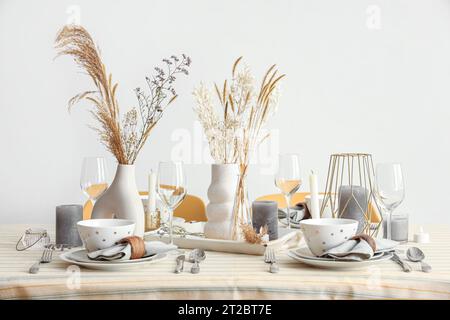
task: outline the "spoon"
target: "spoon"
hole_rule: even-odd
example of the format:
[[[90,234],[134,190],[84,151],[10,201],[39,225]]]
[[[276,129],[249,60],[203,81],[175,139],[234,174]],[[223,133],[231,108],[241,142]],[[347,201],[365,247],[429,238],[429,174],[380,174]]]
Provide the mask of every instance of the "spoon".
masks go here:
[[[200,272],[200,269],[199,262],[205,260],[206,256],[206,254],[204,250],[202,249],[196,249],[192,250],[189,256],[189,262],[190,262],[194,263],[192,267],[191,268],[191,273],[196,274]]]
[[[423,261],[425,259],[425,255],[422,250],[416,247],[411,247],[407,249],[406,255],[409,260],[413,262],[420,262],[421,264],[421,268],[423,272],[431,272],[432,269],[431,266]]]
[[[176,259],[176,267],[174,272],[178,274],[182,272],[184,267],[185,255],[179,255]]]

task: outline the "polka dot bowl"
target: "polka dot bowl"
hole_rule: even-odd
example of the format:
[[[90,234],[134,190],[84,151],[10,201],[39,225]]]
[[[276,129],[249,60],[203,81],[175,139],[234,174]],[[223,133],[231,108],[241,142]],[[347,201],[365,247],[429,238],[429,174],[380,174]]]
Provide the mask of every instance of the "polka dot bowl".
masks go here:
[[[77,223],[77,226],[80,237],[87,251],[90,252],[96,251],[102,249],[108,248],[116,244],[120,240],[128,236],[134,235],[135,224],[132,220],[116,219],[92,219],[90,220],[84,220]]]
[[[327,218],[325,219],[308,219],[300,222],[300,226],[308,246],[312,253],[317,256],[321,256],[326,251],[346,241],[355,235],[358,225],[358,221],[350,219],[339,219]]]

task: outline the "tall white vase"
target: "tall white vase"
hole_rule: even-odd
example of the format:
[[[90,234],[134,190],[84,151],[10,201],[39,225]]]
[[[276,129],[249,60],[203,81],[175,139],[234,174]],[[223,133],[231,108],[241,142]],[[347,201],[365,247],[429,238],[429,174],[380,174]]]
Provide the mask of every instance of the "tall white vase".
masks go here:
[[[205,237],[217,239],[231,239],[231,221],[233,217],[233,207],[238,175],[238,169],[237,164],[213,164],[211,167],[211,182],[207,193],[209,201],[206,208],[206,213],[208,220],[204,228]]]
[[[119,164],[113,181],[110,187],[105,192],[96,202],[93,209],[92,216],[93,219],[107,218],[115,218],[133,220],[135,223],[135,230],[134,234],[142,237],[144,233],[144,208],[136,185],[135,176],[135,165],[123,165]]]

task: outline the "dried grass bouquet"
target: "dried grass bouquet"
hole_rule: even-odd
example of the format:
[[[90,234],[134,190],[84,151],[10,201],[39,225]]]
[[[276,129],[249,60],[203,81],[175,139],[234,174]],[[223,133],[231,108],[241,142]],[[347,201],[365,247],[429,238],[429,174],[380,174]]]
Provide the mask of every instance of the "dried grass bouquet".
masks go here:
[[[248,66],[241,64],[242,56],[233,63],[231,80],[226,79],[221,87],[214,83],[214,95],[203,83],[193,91],[196,102],[194,110],[203,128],[208,141],[212,158],[218,163],[247,163],[251,151],[267,138],[268,134],[262,135],[263,128],[267,120],[276,110],[278,102],[278,83],[285,75],[279,75],[275,65],[270,67],[263,78],[260,86],[258,86]],[[213,94],[218,100],[220,106],[218,109],[213,100]]]
[[[55,42],[55,47],[57,51],[57,56],[65,55],[72,56],[77,65],[86,72],[95,84],[96,90],[81,92],[69,100],[69,109],[83,98],[93,104],[93,108],[90,112],[97,122],[97,126],[92,128],[99,134],[100,140],[115,157],[119,164],[134,164],[151,131],[161,118],[166,107],[176,99],[177,95],[173,86],[178,74],[188,75],[188,68],[191,63],[191,59],[183,54],[181,58],[173,55],[168,59],[163,60],[165,68],[155,67],[156,74],[146,78],[149,95],[139,88],[135,89],[139,107],[126,112],[122,120],[116,94],[118,84],[113,82],[112,75],[107,73],[106,68],[102,61],[98,50],[91,36],[83,27],[75,25],[67,25],[58,32]]]
[[[251,220],[251,214],[246,194],[245,181],[251,154],[269,135],[264,129],[268,119],[276,110],[278,103],[279,82],[285,75],[279,74],[275,64],[267,70],[259,86],[256,82],[248,66],[241,63],[242,56],[235,61],[232,68],[231,79],[224,81],[223,86],[214,85],[215,95],[219,102],[221,108],[217,108],[212,98],[213,94],[207,87],[202,84],[194,90],[193,94],[197,104],[194,110],[203,128],[208,141],[211,155],[215,162],[220,164],[235,163],[239,165],[240,174],[234,207],[233,238],[238,237],[239,221],[247,223]]]

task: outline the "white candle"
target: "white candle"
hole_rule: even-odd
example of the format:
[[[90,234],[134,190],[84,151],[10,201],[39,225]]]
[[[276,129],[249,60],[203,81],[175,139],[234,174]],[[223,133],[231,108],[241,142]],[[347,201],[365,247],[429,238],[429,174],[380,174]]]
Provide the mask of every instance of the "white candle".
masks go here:
[[[149,184],[148,189],[149,190],[148,197],[148,208],[149,212],[155,212],[156,210],[156,174],[152,171],[150,171],[148,181]]]
[[[320,218],[319,197],[317,180],[317,176],[312,170],[311,173],[309,177],[310,189],[311,202],[310,209],[311,218],[316,219]]]

